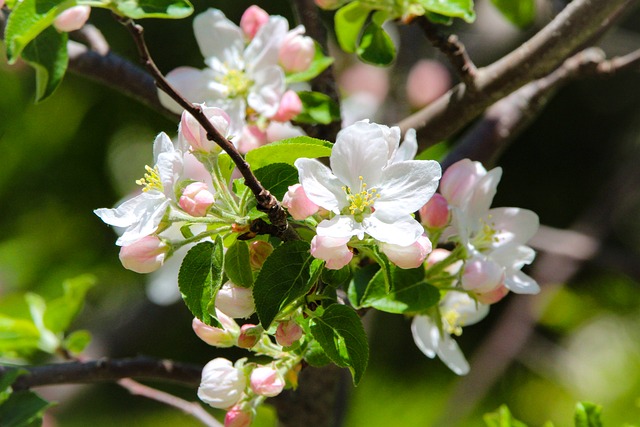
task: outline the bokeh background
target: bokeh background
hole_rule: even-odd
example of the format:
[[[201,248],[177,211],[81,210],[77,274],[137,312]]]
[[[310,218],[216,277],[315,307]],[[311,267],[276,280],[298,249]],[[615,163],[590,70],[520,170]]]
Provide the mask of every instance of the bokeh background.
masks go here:
[[[369,367],[360,387],[349,390],[344,426],[483,426],[482,415],[506,403],[517,418],[534,427],[550,420],[558,426],[570,426],[576,401],[589,400],[603,405],[605,426],[640,425],[640,90],[640,72],[631,72],[604,79],[580,79],[560,89],[530,127],[514,140],[498,161],[505,171],[493,206],[517,206],[535,210],[548,230],[534,242],[540,250],[538,264],[530,270],[543,284],[543,293],[527,300],[511,295],[493,307],[487,320],[465,329],[458,342],[470,359],[484,351],[483,365],[473,365],[469,378],[458,378],[440,362],[425,358],[413,344],[407,318],[371,312],[364,320],[370,332],[371,356]],[[63,280],[83,274],[95,275],[98,284],[89,292],[85,308],[71,329],[87,328],[94,335],[87,357],[147,355],[203,364],[217,356],[242,357],[245,353],[216,350],[199,341],[191,331],[191,317],[185,306],[175,299],[174,269],[161,276],[142,276],[121,268],[114,233],[92,213],[92,209],[111,206],[136,188],[134,181],[152,161],[151,143],[159,131],[175,134],[178,124],[131,99],[84,78],[69,74],[53,97],[34,106],[35,81],[33,71],[21,63],[10,67],[0,60],[0,310],[9,310],[26,290],[55,296]],[[49,424],[61,426],[196,426],[197,421],[161,404],[131,395],[114,384],[42,388],[42,395],[60,403],[50,411]],[[405,98],[408,72],[419,59],[430,59],[424,90],[437,92],[455,80],[442,56],[429,47],[415,27],[394,31],[401,50],[397,63],[385,72],[357,69],[374,82],[373,99],[384,100],[372,115],[390,125],[412,111]],[[514,48],[546,23],[563,2],[541,1],[535,25],[520,31],[503,20],[486,0],[477,1],[478,21],[472,25],[458,23],[453,27],[479,65],[487,64]],[[204,66],[188,19],[177,21],[150,20],[143,23],[153,56],[163,72],[181,65]],[[640,48],[640,12],[636,9],[602,40],[601,46],[612,57]],[[103,31],[114,51],[136,62],[135,48],[125,30],[105,11],[94,10],[91,21]],[[224,2],[211,0],[194,2],[198,13],[208,7],[220,7],[236,23],[249,1]],[[346,95],[369,90],[348,80],[355,60],[339,55],[336,65]],[[294,18],[286,1],[257,2],[270,13]],[[261,411],[257,426],[274,426],[274,413],[267,408]],[[196,401],[195,391],[157,384],[161,388]],[[526,344],[511,357],[504,357],[514,340],[527,335]],[[508,327],[510,333],[487,342],[493,331]],[[554,229],[576,228],[580,234],[561,234]]]

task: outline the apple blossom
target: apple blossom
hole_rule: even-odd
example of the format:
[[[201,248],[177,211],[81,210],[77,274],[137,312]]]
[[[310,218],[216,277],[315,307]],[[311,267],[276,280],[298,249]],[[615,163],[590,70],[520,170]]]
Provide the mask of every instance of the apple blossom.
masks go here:
[[[311,255],[326,262],[325,267],[332,270],[338,270],[347,265],[353,257],[353,254],[346,244],[351,239],[348,237],[339,237],[337,238],[317,235],[312,238],[310,251]]]
[[[126,246],[121,247],[119,257],[122,264],[126,269],[139,273],[149,273],[157,270],[162,266],[169,250],[169,246],[156,236],[146,236]]]
[[[481,294],[490,292],[502,285],[504,281],[504,268],[491,260],[480,258],[473,258],[466,261],[464,267],[461,282],[463,289]]]
[[[183,111],[178,131],[178,135],[194,152],[219,154],[222,150],[215,142],[208,139],[206,130],[200,124],[189,112]],[[230,119],[227,113],[220,108],[201,106],[202,110],[205,115],[222,136],[227,137],[229,136]]]
[[[271,367],[265,366],[256,367],[251,373],[250,378],[250,387],[256,394],[268,397],[274,397],[281,393],[285,385],[285,381],[279,371]]]
[[[310,37],[301,35],[304,33],[304,27],[299,26],[288,33],[285,37],[280,48],[279,55],[279,61],[285,71],[290,72],[299,72],[306,71],[310,66],[313,60],[315,53],[315,43]]]
[[[317,212],[319,207],[307,197],[303,187],[299,184],[296,184],[288,187],[287,193],[283,196],[282,205],[287,208],[290,215],[297,220],[303,220]]]
[[[246,318],[253,314],[255,309],[252,293],[251,289],[237,286],[230,282],[226,282],[220,289],[217,294],[215,304],[216,308],[227,315],[233,318]]]
[[[201,384],[198,389],[198,397],[204,402],[213,407],[223,409],[231,407],[239,401],[243,393],[246,386],[246,378],[243,370],[238,367],[234,367],[229,360],[222,358],[216,358],[206,364],[202,372]]]
[[[459,375],[466,375],[469,371],[469,366],[462,352],[451,335],[461,335],[462,327],[476,323],[481,320],[487,315],[489,310],[488,306],[478,303],[465,293],[450,291],[440,303],[441,321],[439,322],[426,315],[415,316],[412,322],[411,329],[415,344],[427,357],[433,358],[437,355],[453,372]],[[438,323],[441,323],[442,332],[439,327]]]
[[[222,348],[235,346],[237,339],[240,332],[240,328],[234,320],[218,310],[216,310],[216,316],[223,328],[216,327],[207,325],[195,317],[192,322],[192,327],[196,335],[205,342],[210,345]]]
[[[267,136],[265,132],[261,130],[258,126],[252,125],[247,125],[242,129],[241,136],[236,143],[237,148],[241,153],[245,154],[251,150],[267,144]]]
[[[332,219],[322,221],[317,228],[318,237],[349,238],[353,236],[363,239],[366,233],[378,241],[403,246],[411,245],[424,233],[423,227],[411,215],[427,202],[434,193],[441,175],[439,164],[434,161],[406,160],[409,151],[399,148],[400,131],[398,127],[391,128],[366,121],[360,121],[340,131],[330,157],[331,170],[318,161],[304,158],[296,160],[295,165],[298,169],[301,184],[310,201],[336,214]],[[415,132],[409,131],[406,138],[415,141]]]
[[[77,5],[69,8],[60,13],[55,19],[53,23],[54,27],[59,31],[64,32],[69,32],[81,29],[87,21],[90,15],[91,10],[90,6],[84,5]]]
[[[253,418],[253,412],[243,410],[238,404],[227,411],[225,415],[224,423],[224,427],[248,427],[251,425]]]
[[[155,164],[153,168],[147,166],[145,177],[135,182],[143,186],[142,193],[135,197],[127,200],[114,209],[100,208],[93,212],[106,223],[113,226],[126,228],[115,244],[121,246],[126,246],[156,231],[171,204],[175,202],[175,187],[181,177],[183,170],[183,163],[185,147],[179,142],[175,145],[165,133],[159,133],[154,142],[154,154]]]
[[[421,222],[425,227],[434,229],[443,228],[448,224],[450,216],[447,200],[440,194],[436,193],[424,206],[420,208],[419,213]]]
[[[276,113],[271,119],[275,121],[282,122],[287,122],[291,120],[299,114],[300,114],[303,108],[302,102],[296,92],[292,90],[287,90],[284,94],[281,100],[280,104]]]
[[[238,338],[238,347],[243,348],[249,349],[256,345],[265,330],[261,326],[257,326],[252,324],[243,324],[240,329],[240,334]]]
[[[242,16],[240,20],[240,27],[245,35],[249,40],[253,39],[258,31],[262,26],[268,22],[269,18],[269,14],[257,5],[252,5],[246,9]]]
[[[208,185],[202,182],[193,182],[184,188],[182,195],[179,200],[180,207],[188,214],[195,217],[201,217],[206,215],[208,209],[212,206],[215,201],[213,194],[208,189]]]
[[[422,265],[427,256],[432,251],[432,246],[431,242],[427,236],[423,234],[413,244],[406,246],[402,246],[386,243],[380,243],[379,247],[392,263],[401,268],[407,269],[416,268]]]
[[[293,320],[288,320],[279,323],[275,335],[277,343],[284,347],[290,347],[293,343],[297,341],[302,337],[303,331],[301,327]]]

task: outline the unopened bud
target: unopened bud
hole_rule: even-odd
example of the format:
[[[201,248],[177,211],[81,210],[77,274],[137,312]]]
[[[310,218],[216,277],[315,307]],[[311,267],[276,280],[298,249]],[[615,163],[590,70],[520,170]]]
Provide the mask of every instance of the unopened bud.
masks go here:
[[[279,57],[279,61],[286,72],[299,72],[306,71],[311,64],[315,55],[315,43],[310,37],[302,35],[302,28],[298,27],[287,34],[284,39],[280,48]]]
[[[119,258],[122,264],[125,268],[138,273],[149,273],[157,270],[162,266],[169,250],[169,248],[162,240],[155,236],[146,236],[128,245],[120,248]]]
[[[200,124],[189,112],[183,111],[178,131],[178,137],[188,145],[189,145],[194,152],[207,153],[211,153],[218,154],[222,149],[214,142],[208,139],[206,130]],[[225,137],[229,134],[230,118],[224,110],[214,107],[205,107],[203,104],[201,107],[204,114],[218,131]]]
[[[430,240],[425,235],[421,235],[413,244],[406,246],[402,246],[386,243],[379,243],[379,247],[392,263],[401,268],[405,269],[416,268],[422,265],[427,256],[432,251],[432,245]]]
[[[252,295],[252,290],[248,288],[243,288],[235,285],[227,281],[217,293],[215,305],[221,312],[233,318],[246,318],[250,316],[254,313],[255,309],[254,303]]]
[[[274,397],[281,393],[285,385],[285,381],[279,371],[267,366],[262,366],[253,370],[250,377],[250,387],[256,394],[269,397]]]
[[[325,266],[327,269],[338,270],[347,265],[353,257],[353,254],[348,247],[347,244],[350,238],[336,238],[325,236],[321,236],[315,235],[311,242],[311,254],[316,258],[326,261]]]
[[[91,10],[90,6],[84,5],[77,5],[69,8],[60,13],[55,19],[53,25],[58,31],[67,32],[78,30],[84,26],[90,15]]]
[[[504,283],[504,268],[495,262],[491,260],[476,258],[466,261],[461,281],[463,289],[480,294],[491,292]]]
[[[222,409],[231,407],[239,401],[243,394],[246,384],[246,378],[243,370],[233,366],[230,360],[222,358],[215,358],[204,366],[202,373],[202,377],[200,386],[198,390],[198,397],[203,401],[213,407]]]
[[[508,294],[509,290],[505,285],[500,285],[493,290],[489,292],[480,294],[476,294],[476,298],[480,303],[488,305],[493,304],[499,301],[503,298]]]
[[[260,269],[266,260],[271,254],[273,251],[273,246],[269,243],[265,241],[256,240],[249,244],[250,260],[250,264],[253,269],[258,270]]]
[[[479,162],[475,162],[468,159],[464,159],[455,163],[445,170],[440,181],[440,192],[451,206],[462,207],[465,202],[471,197],[475,185],[486,172],[484,168]]]
[[[194,182],[186,186],[179,200],[180,207],[188,214],[195,217],[201,217],[206,215],[208,209],[212,206],[215,201],[213,194],[209,192],[207,184],[200,182]]]
[[[240,334],[238,338],[238,347],[248,349],[252,348],[258,342],[261,337],[264,330],[261,326],[257,326],[252,324],[243,324],[240,329]]]
[[[297,220],[304,220],[309,216],[314,214],[318,211],[319,207],[307,197],[303,187],[299,184],[296,184],[288,187],[288,192],[284,195],[282,202],[283,206],[285,206],[292,217]]]
[[[447,200],[442,195],[435,193],[432,197],[419,211],[421,223],[426,227],[436,229],[445,227],[449,221],[449,212]]]
[[[248,427],[251,425],[253,418],[253,411],[244,411],[238,404],[227,411],[224,421],[224,427]]]
[[[301,327],[297,323],[292,320],[287,320],[289,321],[280,322],[277,327],[275,336],[277,343],[284,347],[290,347],[293,343],[297,341],[302,337],[303,331]]]
[[[242,16],[240,20],[240,27],[245,35],[249,40],[253,39],[261,27],[268,22],[269,18],[269,14],[257,5],[253,5],[246,9]]]
[[[292,90],[289,90],[284,93],[282,97],[277,111],[275,115],[271,119],[275,121],[282,122],[286,122],[291,120],[301,113],[303,107],[302,102],[296,92]]]
[[[240,329],[233,319],[230,318],[218,310],[217,317],[223,325],[223,328],[219,328],[207,325],[195,317],[192,322],[192,327],[196,335],[205,342],[210,345],[223,348],[235,346],[236,341],[236,337],[239,333]]]
[[[326,10],[331,10],[336,9],[349,0],[314,0],[315,4],[319,7]]]

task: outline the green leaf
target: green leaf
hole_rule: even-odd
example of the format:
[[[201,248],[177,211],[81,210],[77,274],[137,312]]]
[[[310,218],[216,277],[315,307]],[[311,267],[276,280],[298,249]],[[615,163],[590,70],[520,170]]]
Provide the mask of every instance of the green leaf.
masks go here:
[[[475,20],[475,13],[473,0],[419,0],[419,2],[427,11],[446,16],[456,18],[461,18],[470,23]]]
[[[331,359],[327,355],[322,347],[318,341],[313,340],[306,349],[304,356],[304,360],[312,366],[316,367],[320,367],[325,366],[331,363]]]
[[[362,5],[357,0],[339,9],[336,13],[334,18],[336,37],[341,48],[348,53],[355,53],[361,30],[367,20],[370,10]]]
[[[417,160],[435,160],[441,162],[450,151],[451,147],[447,141],[443,141],[431,146],[418,154],[415,158]]]
[[[79,330],[73,332],[67,336],[64,340],[62,345],[65,349],[74,354],[80,354],[88,346],[91,341],[91,335],[89,331],[85,330]]]
[[[226,274],[231,282],[241,287],[250,288],[253,284],[253,274],[250,265],[250,254],[247,242],[240,240],[236,240],[226,252],[224,262],[224,269]]]
[[[350,303],[356,308],[360,308],[362,307],[361,303],[364,297],[370,282],[380,269],[379,265],[375,264],[370,264],[364,267],[356,269],[351,280],[348,290],[348,295]]]
[[[360,303],[364,307],[373,307],[381,311],[399,314],[416,314],[421,313],[438,302],[440,297],[439,289],[423,281],[424,275],[424,268],[408,269],[402,269],[392,265],[391,270],[393,284],[393,288],[390,292],[386,292],[384,274],[382,270],[378,271],[369,284],[367,289]]]
[[[453,21],[454,20],[450,17],[431,12],[426,11],[424,16],[432,22],[437,24],[446,25],[452,25]]]
[[[50,353],[54,353],[58,349],[60,342],[59,337],[47,328],[44,321],[44,317],[46,310],[46,302],[40,295],[33,293],[27,293],[24,297],[29,309],[33,323],[37,327],[39,334],[39,339],[38,348],[43,351]]]
[[[352,277],[351,266],[347,265],[338,270],[324,269],[322,273],[322,281],[327,284],[336,288],[349,283]]]
[[[12,385],[19,376],[28,373],[28,371],[24,369],[20,368],[12,369],[3,371],[5,372],[0,376],[0,405],[8,399],[13,391],[11,388]]]
[[[6,316],[0,314],[0,356],[26,355],[38,349],[40,340],[40,333],[37,327],[32,321],[24,319],[19,319]]]
[[[302,297],[308,292],[313,285],[312,276],[310,269],[314,259],[310,254],[310,245],[303,241],[290,241],[278,246],[266,260],[256,279],[253,289],[253,296],[258,316],[264,329],[268,329],[275,318],[284,307]]]
[[[510,22],[520,28],[524,28],[531,24],[535,18],[535,0],[490,0],[494,5],[504,16]]]
[[[222,283],[224,259],[222,238],[217,235],[215,243],[209,242],[203,242],[190,249],[184,259],[179,272],[178,279],[179,289],[186,304],[192,314],[206,324],[216,326],[218,322],[209,312],[209,306],[213,301]]]
[[[359,316],[352,308],[338,304],[333,304],[327,308],[321,316],[315,317],[310,321],[310,330],[313,336],[321,346],[329,358],[337,365],[341,367],[348,367],[352,375],[354,384],[357,385],[361,379],[368,362],[368,347],[367,338]]]
[[[296,168],[286,163],[274,163],[255,170],[254,174],[265,188],[279,200],[281,200],[284,195],[288,190],[288,187],[299,182],[298,172]]]
[[[332,144],[326,141],[306,136],[300,136],[271,143],[250,151],[246,154],[246,160],[255,171],[267,165],[275,163],[285,163],[291,165],[299,158],[309,158],[328,157],[331,153]]]
[[[579,402],[576,406],[574,417],[574,421],[575,427],[602,427],[603,425],[601,419],[602,406],[596,404],[588,402]]]
[[[91,275],[83,275],[75,278],[66,280],[62,285],[63,291],[62,296],[48,302],[44,317],[44,325],[52,332],[57,333],[66,331],[70,325],[82,308],[87,291],[95,285],[96,281],[95,277]]]
[[[227,153],[220,153],[217,158],[218,166],[224,179],[228,182],[230,181],[232,173],[235,168],[235,164]]]
[[[287,75],[286,80],[287,84],[309,81],[320,74],[334,62],[334,59],[323,54],[322,49],[318,42],[315,42],[315,51],[314,58],[308,69],[304,71]]]
[[[294,118],[294,121],[302,123],[317,124],[328,124],[334,121],[340,120],[340,109],[337,103],[327,95],[319,92],[301,91],[298,94],[302,103],[303,108],[301,113]]]
[[[46,408],[53,405],[31,391],[25,390],[12,393],[7,400],[0,405],[0,424],[4,427],[24,427],[33,425],[32,423],[40,421]]]
[[[24,0],[17,3],[16,7],[12,11],[7,22],[5,33],[6,54],[10,64],[15,63],[25,47],[41,33],[51,25],[58,14],[64,10],[75,5],[77,1],[71,0]],[[50,28],[51,31],[57,33],[56,29]]]
[[[135,19],[148,18],[155,18],[178,19],[184,18],[192,14],[194,9],[189,0],[115,0],[115,8],[124,16]]]
[[[36,70],[36,102],[42,101],[51,95],[60,84],[66,71],[68,63],[67,43],[68,39],[67,33],[60,33],[52,27],[48,27],[43,31],[25,47],[22,53],[23,59]]]
[[[527,425],[513,418],[507,406],[503,404],[497,411],[490,413],[485,414],[483,418],[488,427],[527,427]]]
[[[388,33],[377,23],[373,21],[367,25],[357,48],[358,57],[365,62],[375,65],[384,66],[391,64],[395,58],[396,54],[395,47]]]

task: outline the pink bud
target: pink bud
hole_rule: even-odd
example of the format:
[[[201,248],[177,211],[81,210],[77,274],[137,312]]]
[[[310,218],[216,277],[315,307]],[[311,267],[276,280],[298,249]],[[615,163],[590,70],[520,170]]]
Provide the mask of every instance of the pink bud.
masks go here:
[[[258,240],[252,242],[249,244],[250,260],[250,264],[253,269],[259,270],[270,255],[273,251],[273,247],[270,243],[263,241]]]
[[[242,133],[239,139],[236,144],[239,151],[244,154],[251,150],[267,144],[267,140],[266,133],[261,130],[257,126],[249,125],[243,127]]]
[[[285,381],[281,374],[276,370],[270,367],[262,366],[253,370],[250,377],[250,387],[256,394],[269,397],[277,396],[283,390],[285,385]]]
[[[238,338],[238,347],[248,349],[252,348],[260,339],[264,331],[262,327],[251,324],[243,324],[240,329],[240,334]]]
[[[451,206],[462,207],[467,199],[471,197],[475,186],[482,176],[486,175],[487,172],[479,162],[475,162],[468,159],[464,159],[455,163],[446,169],[440,181],[440,192]]]
[[[300,26],[287,34],[284,39],[280,48],[279,55],[279,61],[286,72],[299,72],[306,71],[313,61],[315,54],[315,43],[310,37],[301,35],[303,30]]]
[[[207,344],[221,348],[234,346],[236,342],[236,337],[240,331],[238,326],[235,321],[219,311],[218,310],[217,317],[225,328],[219,328],[207,325],[195,317],[192,322],[192,327],[196,335]]]
[[[465,290],[472,291],[479,294],[490,292],[503,285],[504,279],[504,268],[495,262],[490,260],[478,258],[474,258],[466,261],[462,277],[462,286]]]
[[[443,228],[449,223],[449,213],[448,204],[445,198],[436,192],[432,197],[419,211],[421,222],[425,227],[432,228]]]
[[[353,254],[348,247],[347,244],[350,238],[336,238],[325,236],[321,236],[315,235],[311,242],[311,254],[316,258],[326,261],[325,267],[329,269],[336,270],[340,269],[348,264],[353,257]]]
[[[254,313],[255,309],[251,288],[243,288],[235,285],[227,281],[217,293],[215,305],[221,312],[233,318],[246,318],[250,316]]]
[[[316,204],[309,200],[303,188],[299,183],[288,187],[288,191],[284,196],[282,202],[283,206],[285,206],[292,217],[297,220],[303,220],[317,212],[319,208]]]
[[[215,142],[208,140],[206,131],[194,117],[186,111],[183,111],[178,131],[179,138],[192,148],[193,152],[212,153],[218,153],[222,150]],[[219,108],[213,107],[205,107],[203,103],[201,107],[205,115],[218,131],[224,136],[228,135],[230,123],[230,118],[226,112]]]
[[[121,247],[119,257],[122,264],[125,268],[138,273],[149,273],[157,270],[163,265],[166,255],[170,248],[161,240],[155,236],[146,236],[129,245]]]
[[[509,290],[505,285],[501,285],[489,292],[481,294],[476,294],[476,298],[478,302],[488,305],[493,304],[499,301],[503,298],[508,294]]]
[[[251,412],[243,411],[240,406],[236,405],[227,411],[224,421],[224,427],[249,427],[253,419],[253,413]]]
[[[261,27],[268,22],[269,18],[269,14],[257,5],[253,5],[246,9],[241,18],[240,23],[240,27],[244,33],[246,37],[250,40],[254,38],[256,34]]]
[[[303,331],[301,327],[296,323],[292,320],[287,320],[289,321],[280,322],[277,327],[275,336],[277,343],[284,347],[290,347],[293,343],[297,341],[302,337]]]
[[[303,107],[300,99],[296,92],[292,90],[289,90],[285,92],[280,101],[280,104],[276,113],[271,119],[275,121],[282,122],[286,122],[291,120],[295,117],[301,112]]]
[[[180,207],[188,214],[195,217],[201,217],[206,215],[207,211],[213,204],[215,200],[213,195],[210,191],[209,193],[207,184],[200,182],[194,182],[186,186],[179,200]]]
[[[427,262],[427,266],[430,267],[448,258],[451,252],[445,249],[440,248],[436,248],[428,255]],[[457,260],[445,268],[445,271],[452,275],[456,275],[459,271],[463,264],[462,260]]]
[[[412,107],[417,108],[421,108],[427,105],[448,91],[451,85],[451,79],[448,71],[445,66],[436,61],[430,60],[419,60],[411,69],[407,78],[406,90],[407,96],[407,100]]]
[[[84,5],[77,5],[69,8],[60,13],[55,19],[53,25],[58,31],[67,32],[78,30],[84,26],[90,15],[91,10],[90,6]]]
[[[406,246],[402,246],[385,243],[379,243],[379,247],[389,259],[393,263],[397,266],[404,269],[417,268],[421,266],[432,249],[431,241],[423,234],[412,245]]]
[[[346,0],[314,0],[315,4],[319,7],[326,10],[330,10],[335,9],[342,5],[345,1]]]

